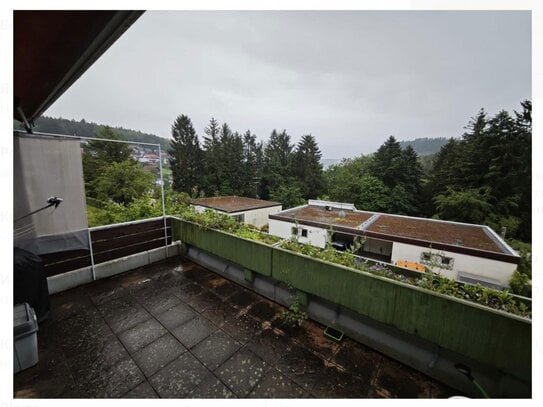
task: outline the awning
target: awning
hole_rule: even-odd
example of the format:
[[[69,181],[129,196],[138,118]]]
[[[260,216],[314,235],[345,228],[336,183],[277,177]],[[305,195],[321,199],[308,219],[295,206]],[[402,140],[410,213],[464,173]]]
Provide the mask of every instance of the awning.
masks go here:
[[[139,18],[143,11],[14,11],[14,119],[24,121],[19,108],[30,123],[37,118],[52,104]]]

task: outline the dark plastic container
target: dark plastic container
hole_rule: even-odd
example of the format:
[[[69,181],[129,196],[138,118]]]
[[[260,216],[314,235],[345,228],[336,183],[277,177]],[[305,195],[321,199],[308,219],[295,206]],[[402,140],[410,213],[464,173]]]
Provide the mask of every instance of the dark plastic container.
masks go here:
[[[33,366],[38,362],[37,338],[38,324],[35,312],[27,303],[14,305],[14,374]]]

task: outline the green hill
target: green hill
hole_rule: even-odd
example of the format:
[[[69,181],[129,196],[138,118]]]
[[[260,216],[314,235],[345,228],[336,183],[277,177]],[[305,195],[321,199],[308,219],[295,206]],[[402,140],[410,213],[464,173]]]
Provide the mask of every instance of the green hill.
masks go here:
[[[409,145],[420,155],[429,155],[437,153],[443,145],[447,143],[449,139],[442,137],[437,138],[417,138],[413,140],[405,141],[400,141],[400,144],[403,150]]]
[[[83,119],[80,121],[43,116],[35,121],[34,131],[59,134],[72,135],[87,138],[96,136],[96,132],[107,125],[88,122]],[[110,126],[123,140],[149,143],[160,144],[164,151],[169,147],[169,139],[143,132],[119,127]],[[15,121],[15,129],[23,129],[22,125]]]

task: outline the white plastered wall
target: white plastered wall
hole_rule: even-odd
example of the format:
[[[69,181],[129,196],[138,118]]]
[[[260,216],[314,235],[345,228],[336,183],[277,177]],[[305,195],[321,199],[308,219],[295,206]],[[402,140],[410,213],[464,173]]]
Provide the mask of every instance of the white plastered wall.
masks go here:
[[[298,224],[298,241],[301,243],[308,243],[321,248],[325,247],[327,240],[327,230],[320,228]],[[269,234],[277,236],[286,239],[292,238],[292,228],[297,226],[295,223],[287,222],[274,219],[269,219]],[[302,229],[307,230],[307,237],[302,237]]]
[[[280,212],[282,209],[282,205],[276,206],[251,210],[232,213],[227,213],[222,211],[216,210],[214,211],[221,213],[231,216],[244,215],[244,223],[253,225],[259,228],[263,226],[268,223],[268,215]],[[192,205],[197,213],[202,213],[206,210],[212,208],[205,207],[198,205]]]
[[[451,279],[458,279],[458,272],[465,272],[478,277],[483,281],[496,282],[503,286],[508,286],[511,277],[516,268],[515,264],[510,263],[447,251],[438,250],[402,243],[394,242],[393,245],[391,262],[394,264],[397,261],[405,260],[415,262],[420,262],[422,253],[426,253],[430,252],[452,258],[454,262],[451,270],[435,267],[433,271]]]
[[[378,254],[386,256],[391,256],[392,248],[392,242],[387,241],[378,239],[371,238],[367,238],[364,243],[363,250],[367,252],[372,253]]]
[[[282,210],[282,206],[275,206],[271,207],[257,209],[241,212],[232,213],[229,215],[236,216],[234,215],[244,214],[244,223],[253,225],[260,228],[269,222],[268,215],[280,212]]]

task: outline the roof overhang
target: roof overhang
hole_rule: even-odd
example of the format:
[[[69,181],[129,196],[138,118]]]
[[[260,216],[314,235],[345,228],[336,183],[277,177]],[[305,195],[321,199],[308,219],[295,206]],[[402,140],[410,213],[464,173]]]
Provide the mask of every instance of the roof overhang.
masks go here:
[[[14,17],[14,118],[23,122],[24,117],[30,123],[37,118],[50,106],[141,16],[142,11],[15,11]]]

